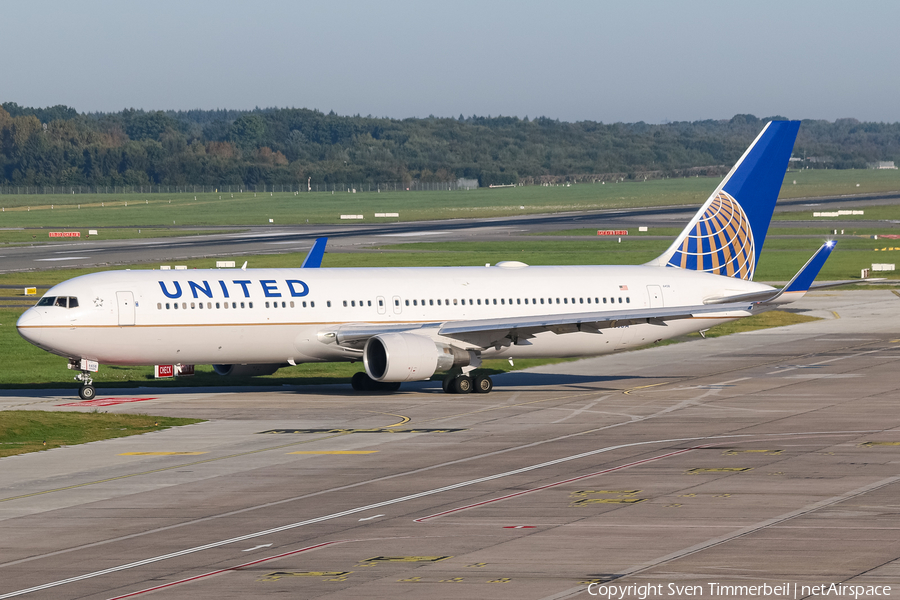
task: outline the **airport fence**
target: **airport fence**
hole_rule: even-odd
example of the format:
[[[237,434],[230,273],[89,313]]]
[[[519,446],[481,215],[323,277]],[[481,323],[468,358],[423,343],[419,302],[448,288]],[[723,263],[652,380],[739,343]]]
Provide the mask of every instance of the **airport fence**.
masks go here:
[[[356,183],[262,184],[251,185],[235,184],[213,185],[161,185],[107,186],[74,185],[66,186],[26,186],[0,185],[0,195],[67,195],[90,194],[194,194],[217,193],[291,193],[326,192],[361,193],[389,191],[451,191],[478,188],[477,184],[470,181],[424,182],[418,181],[406,182]]]

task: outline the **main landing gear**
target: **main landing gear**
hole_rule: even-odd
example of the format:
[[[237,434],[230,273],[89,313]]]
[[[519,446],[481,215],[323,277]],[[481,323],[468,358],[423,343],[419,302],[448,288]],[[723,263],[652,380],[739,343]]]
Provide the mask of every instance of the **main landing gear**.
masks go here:
[[[450,373],[444,377],[442,384],[443,391],[447,393],[459,394],[476,393],[488,393],[492,391],[493,385],[492,379],[487,375],[477,375],[473,376],[465,374],[456,374]]]

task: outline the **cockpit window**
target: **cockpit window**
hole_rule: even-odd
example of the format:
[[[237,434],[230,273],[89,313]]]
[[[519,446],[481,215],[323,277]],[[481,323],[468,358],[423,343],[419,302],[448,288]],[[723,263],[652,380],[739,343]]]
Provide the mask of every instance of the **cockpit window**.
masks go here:
[[[79,306],[77,297],[51,297],[43,297],[37,304],[37,306],[55,306],[65,308],[74,308]]]

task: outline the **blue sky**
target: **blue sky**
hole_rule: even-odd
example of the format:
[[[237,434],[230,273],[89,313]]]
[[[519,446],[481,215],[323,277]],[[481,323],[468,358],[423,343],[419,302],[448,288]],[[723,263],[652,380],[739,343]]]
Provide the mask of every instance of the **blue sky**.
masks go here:
[[[404,117],[479,115],[548,116],[566,121],[649,122],[729,118],[739,113],[833,120],[847,116],[867,121],[900,122],[900,34],[900,1],[711,2],[493,1],[415,2],[411,1],[353,2],[161,0],[140,3],[104,0],[4,2],[0,40],[0,100],[28,106],[69,105],[83,112],[132,108],[155,109],[303,107],[345,114]]]

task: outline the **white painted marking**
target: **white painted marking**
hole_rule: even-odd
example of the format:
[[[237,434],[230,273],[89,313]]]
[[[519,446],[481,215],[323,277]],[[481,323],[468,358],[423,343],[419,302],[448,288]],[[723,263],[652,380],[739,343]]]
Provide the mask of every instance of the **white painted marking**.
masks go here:
[[[88,250],[82,249],[76,250],[62,251],[54,252],[57,254],[63,254],[82,253],[97,252],[104,251],[104,249],[89,249]]]
[[[46,259],[35,259],[35,262],[39,262],[62,261],[69,260],[86,259],[90,257],[82,256],[71,256],[69,257],[48,258]]]
[[[364,518],[360,518],[359,521],[366,521],[371,520],[376,518],[385,516],[384,514],[380,514],[370,517]]]
[[[254,547],[243,550],[243,552],[248,552],[264,548],[270,547],[274,544],[270,543],[268,544],[263,544],[255,546]]]
[[[447,235],[453,232],[447,231],[423,231],[421,232],[408,232],[402,233],[382,234],[381,237],[412,237],[419,236],[442,235]]]
[[[799,432],[778,434],[731,434],[716,436],[666,439],[635,442],[611,446],[510,471],[433,489],[369,505],[351,509],[232,538],[149,558],[19,590],[0,595],[1,600],[55,587],[150,564],[194,553],[293,529],[379,508],[385,506],[409,501],[529,471],[624,448],[656,444],[665,444],[703,440],[720,440],[740,438],[776,439],[791,437],[817,435],[842,435],[866,433],[872,433],[874,430],[850,430],[844,431]],[[536,446],[552,440],[538,441],[515,449]],[[583,435],[585,432],[558,437],[551,441]],[[616,425],[589,430],[594,432],[617,426]],[[900,480],[900,476],[896,476],[884,481]],[[670,412],[677,407],[673,407],[659,413]]]

